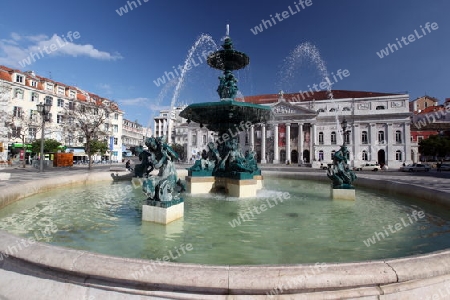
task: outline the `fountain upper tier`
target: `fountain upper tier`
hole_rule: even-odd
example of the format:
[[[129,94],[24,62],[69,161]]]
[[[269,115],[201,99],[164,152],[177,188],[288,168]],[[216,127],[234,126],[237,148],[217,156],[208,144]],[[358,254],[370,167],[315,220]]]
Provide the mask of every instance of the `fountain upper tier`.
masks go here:
[[[270,107],[263,106],[250,103],[231,101],[233,100],[228,100],[224,101],[192,104],[180,113],[182,117],[200,124],[206,124],[206,126],[209,130],[221,133],[226,131],[235,127],[235,124],[250,122],[252,124],[263,122],[264,123],[270,119],[271,110]]]
[[[243,68],[249,64],[249,57],[245,53],[237,51],[233,49],[233,45],[230,37],[226,37],[223,45],[222,46],[223,49],[210,54],[207,60],[208,65],[216,69],[225,71],[229,71],[238,70]]]
[[[180,116],[188,120],[205,125],[210,130],[222,133],[234,128],[236,124],[247,123],[252,124],[269,121],[271,112],[270,107],[248,103],[234,101],[238,90],[237,81],[231,71],[238,70],[243,68],[249,64],[249,58],[245,53],[234,50],[231,38],[227,35],[222,46],[223,49],[217,51],[208,56],[207,62],[212,67],[224,71],[222,76],[219,77],[220,83],[217,91],[221,100],[220,102],[213,102],[199,103],[190,105],[181,112]]]

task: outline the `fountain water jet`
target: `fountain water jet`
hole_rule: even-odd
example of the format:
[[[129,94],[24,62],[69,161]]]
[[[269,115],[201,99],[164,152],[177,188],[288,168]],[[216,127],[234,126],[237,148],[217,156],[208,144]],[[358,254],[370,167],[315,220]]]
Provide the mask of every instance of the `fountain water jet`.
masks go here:
[[[317,47],[309,42],[304,42],[296,47],[284,61],[283,68],[282,67],[283,73],[281,74],[280,85],[292,78],[295,69],[302,61],[305,58],[309,59],[314,64],[323,80],[327,82],[331,82],[329,73],[327,69],[326,64],[322,58],[319,51]],[[330,83],[327,87],[327,98],[333,100],[332,87]],[[340,127],[339,122],[338,113],[335,114],[335,119],[338,131]],[[343,143],[343,136],[339,135],[340,140],[341,139],[340,143]],[[335,106],[336,112],[338,112],[338,108],[339,107]]]
[[[215,50],[217,50],[217,45],[210,35],[202,34],[196,41],[193,45],[188,52],[187,56],[182,68],[181,73],[175,88],[173,96],[171,100],[168,120],[167,124],[167,128],[168,136],[168,142],[171,143],[171,117],[173,109],[178,98],[181,90],[184,84],[185,76],[190,69],[192,58],[197,49],[202,45],[206,43],[209,43],[213,45]]]

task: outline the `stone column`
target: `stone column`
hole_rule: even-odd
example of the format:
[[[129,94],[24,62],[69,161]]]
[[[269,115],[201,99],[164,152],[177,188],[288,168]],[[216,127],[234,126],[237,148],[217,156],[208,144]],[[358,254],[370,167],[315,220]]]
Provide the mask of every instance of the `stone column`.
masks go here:
[[[196,140],[198,151],[202,150],[201,149],[202,143],[202,131],[203,130],[199,129],[197,131],[197,142]]]
[[[274,157],[273,164],[279,164],[279,157],[278,140],[278,124],[274,124]]]
[[[395,143],[395,132],[393,128],[393,124],[392,123],[388,123],[387,130],[386,129],[387,139],[387,148],[386,155],[387,155],[386,159],[386,163],[389,167],[389,162],[394,162],[395,160],[395,154],[394,154],[392,145],[396,144]]]
[[[265,164],[267,163],[266,156],[266,129],[265,124],[261,124],[261,164]]]
[[[371,162],[378,161],[378,155],[377,151],[378,147],[376,147],[377,143],[377,131],[376,124],[374,123],[370,123],[369,134],[370,144],[369,159]]]
[[[405,164],[407,164],[411,163],[413,158],[411,156],[411,148],[410,129],[410,123],[405,123],[404,126],[403,134],[402,139],[404,139],[405,151],[404,150],[405,154],[404,160]]]
[[[304,152],[303,145],[304,140],[303,129],[303,123],[298,123],[299,128],[298,145],[299,143],[298,147],[299,151],[298,156],[299,158],[298,165],[302,165],[303,163],[303,150]]]
[[[316,160],[315,153],[316,135],[316,124],[312,124],[312,131],[310,134],[310,161],[312,164],[315,158]]]
[[[353,164],[352,166],[356,167],[360,165],[362,155],[360,152],[361,137],[360,128],[359,124],[353,124],[352,137],[353,138],[349,141],[352,143],[353,149]]]
[[[253,124],[250,128],[250,141],[249,139],[250,146],[250,150],[254,151],[253,150],[255,149],[255,145],[253,144],[255,144],[254,133],[255,135],[254,126]]]
[[[290,161],[288,162],[291,163],[291,150],[290,133],[290,129],[291,124],[290,123],[286,123],[286,133],[285,131],[286,139],[286,161]]]
[[[192,132],[191,127],[190,129],[188,125],[187,129],[188,133],[187,131],[187,160],[189,163],[189,160],[192,156]]]

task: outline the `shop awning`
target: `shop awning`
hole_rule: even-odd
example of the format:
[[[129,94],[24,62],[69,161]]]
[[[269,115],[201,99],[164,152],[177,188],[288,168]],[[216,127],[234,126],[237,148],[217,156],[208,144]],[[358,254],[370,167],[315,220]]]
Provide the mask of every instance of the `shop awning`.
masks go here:
[[[74,158],[75,157],[80,156],[87,156],[85,157],[89,156],[84,152],[77,152],[73,153]]]

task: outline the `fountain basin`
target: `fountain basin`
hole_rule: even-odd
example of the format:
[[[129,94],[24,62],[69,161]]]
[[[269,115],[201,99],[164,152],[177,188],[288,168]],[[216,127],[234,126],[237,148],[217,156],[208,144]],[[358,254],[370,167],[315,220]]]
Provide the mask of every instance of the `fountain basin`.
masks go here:
[[[84,295],[100,295],[105,292],[98,289],[145,295],[161,296],[178,298],[217,299],[226,298],[206,295],[255,295],[255,299],[263,298],[275,288],[282,288],[282,295],[295,294],[297,299],[309,299],[316,297],[344,298],[382,295],[386,299],[410,298],[431,295],[440,289],[445,292],[450,283],[450,250],[446,250],[428,254],[396,259],[351,263],[330,263],[324,268],[309,264],[282,265],[234,266],[212,266],[192,264],[166,263],[156,266],[150,261],[138,259],[121,258],[59,247],[41,243],[34,243],[0,262],[0,276],[11,278],[20,278],[20,289],[12,282],[4,285],[0,291],[11,291],[13,295],[29,292],[32,286],[23,283],[30,282],[39,286],[41,290],[52,287],[66,288],[67,296],[71,296],[70,291],[84,291]],[[359,177],[357,185],[388,189],[387,192],[417,197],[418,192],[420,197],[426,201],[433,201],[450,206],[448,193],[409,184],[393,182],[385,180]],[[13,186],[0,197],[2,205],[6,201],[13,201],[25,196],[54,188],[55,182],[49,179],[35,181],[19,187]],[[61,178],[60,184],[75,184],[103,180],[112,180],[109,173],[92,173]],[[20,243],[21,238],[1,231],[0,236],[0,252],[4,255],[8,247]],[[300,174],[296,172],[288,176],[299,179],[318,179],[327,181],[323,174]]]

